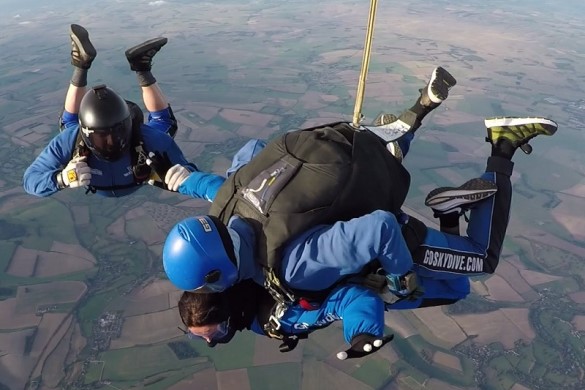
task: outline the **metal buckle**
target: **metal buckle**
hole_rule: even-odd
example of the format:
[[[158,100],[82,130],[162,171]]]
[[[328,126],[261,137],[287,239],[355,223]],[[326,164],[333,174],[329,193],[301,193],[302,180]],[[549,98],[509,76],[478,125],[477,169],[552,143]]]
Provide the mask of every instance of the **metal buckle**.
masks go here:
[[[269,323],[274,330],[278,330],[281,328],[281,324],[278,318],[273,315],[272,314],[269,318]]]

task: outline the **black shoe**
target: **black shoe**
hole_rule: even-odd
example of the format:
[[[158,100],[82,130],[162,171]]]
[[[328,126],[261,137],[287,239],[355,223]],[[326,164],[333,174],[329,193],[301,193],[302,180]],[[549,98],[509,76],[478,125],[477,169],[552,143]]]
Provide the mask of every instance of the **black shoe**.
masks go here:
[[[125,51],[125,55],[130,65],[132,71],[150,71],[152,66],[152,59],[156,54],[168,41],[168,39],[164,37],[159,37],[144,42]]]
[[[450,88],[456,85],[456,80],[448,71],[441,67],[437,67],[433,71],[430,79],[426,87],[421,90],[421,105],[431,107],[436,106],[446,99],[447,99]]]
[[[71,64],[76,67],[84,69],[89,69],[93,60],[94,60],[97,54],[93,45],[89,39],[89,35],[86,29],[79,25],[75,24],[71,24],[70,29],[71,47]]]
[[[494,195],[497,191],[497,187],[495,183],[481,178],[476,178],[468,181],[459,187],[442,187],[432,190],[427,196],[425,200],[425,205],[431,207],[437,216],[451,213],[455,211],[460,213],[472,207],[478,202]]]

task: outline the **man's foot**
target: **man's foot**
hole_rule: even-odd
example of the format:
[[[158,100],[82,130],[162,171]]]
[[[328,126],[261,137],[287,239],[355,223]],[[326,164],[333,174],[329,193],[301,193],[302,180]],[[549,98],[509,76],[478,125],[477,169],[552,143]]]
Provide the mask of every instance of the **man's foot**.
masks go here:
[[[459,187],[442,187],[432,190],[427,196],[425,200],[425,205],[432,208],[436,215],[448,214],[456,210],[464,211],[470,208],[473,204],[490,197],[497,192],[497,188],[496,184],[490,181],[479,178],[475,178],[468,181]]]
[[[89,39],[89,35],[86,29],[79,25],[75,24],[71,24],[70,29],[71,47],[71,64],[78,68],[89,69],[93,60],[94,60],[97,54],[93,45]]]
[[[402,113],[398,118],[394,114],[381,113],[374,121],[373,126],[364,126],[369,130],[378,136],[387,143],[397,140],[410,131],[414,131],[414,127],[417,122],[418,118],[416,114],[412,111],[408,110]]]
[[[487,129],[487,134],[486,141],[497,147],[499,141],[506,139],[515,149],[519,147],[527,154],[531,154],[532,148],[528,143],[529,140],[540,134],[550,136],[554,134],[557,130],[558,125],[555,121],[541,117],[527,117],[523,118],[513,117],[496,117],[485,119],[485,125]]]
[[[380,126],[388,124],[393,122],[397,120],[398,119],[394,114],[386,113],[382,113],[377,116],[373,122],[373,126]]]
[[[446,99],[447,99],[450,88],[456,85],[456,79],[447,71],[443,67],[438,67],[433,70],[430,79],[426,87],[421,90],[421,105],[429,107],[436,106]]]
[[[150,71],[152,66],[152,59],[156,54],[168,41],[168,39],[163,37],[159,37],[144,42],[126,50],[125,54],[132,71]]]

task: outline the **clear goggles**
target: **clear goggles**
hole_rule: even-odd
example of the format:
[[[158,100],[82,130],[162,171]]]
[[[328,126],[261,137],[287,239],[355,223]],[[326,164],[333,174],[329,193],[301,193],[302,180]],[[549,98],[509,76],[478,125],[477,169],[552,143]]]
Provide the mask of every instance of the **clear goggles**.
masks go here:
[[[229,319],[217,325],[213,328],[203,334],[195,333],[188,329],[186,333],[189,339],[201,339],[205,341],[209,340],[212,341],[217,341],[222,339],[229,334]]]

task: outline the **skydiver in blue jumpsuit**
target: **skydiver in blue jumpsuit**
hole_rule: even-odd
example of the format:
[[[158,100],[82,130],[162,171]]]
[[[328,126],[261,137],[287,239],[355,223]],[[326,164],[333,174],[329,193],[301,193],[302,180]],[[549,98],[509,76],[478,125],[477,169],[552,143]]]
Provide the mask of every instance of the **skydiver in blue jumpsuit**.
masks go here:
[[[177,129],[177,124],[167,101],[151,72],[152,58],[167,42],[167,38],[155,38],[128,49],[126,56],[132,70],[136,72],[145,105],[149,113],[147,125],[143,123],[141,110],[135,105],[129,105],[111,89],[102,84],[87,90],[87,73],[97,53],[89,38],[88,32],[81,26],[73,24],[70,31],[71,45],[71,62],[74,68],[60,121],[61,132],[54,137],[24,173],[23,184],[27,193],[45,198],[65,188],[86,187],[103,196],[118,197],[134,193],[149,177],[150,169],[137,170],[133,160],[133,126],[139,126],[144,151],[154,153],[164,159],[164,163],[171,166],[166,176],[158,179],[165,182],[166,188],[177,191],[177,183],[197,168],[188,162],[172,137]],[[85,145],[85,153],[74,156],[78,132]]]
[[[328,326],[337,321],[343,321],[343,333],[345,341],[351,345],[348,349],[337,354],[338,359],[358,358],[375,352],[392,339],[391,335],[384,335],[384,311],[405,309],[406,307],[387,305],[377,293],[361,285],[346,284],[337,287],[318,305],[308,308],[304,305],[298,304],[289,307],[279,320],[281,335],[287,340],[296,340],[306,338],[310,333]],[[203,294],[184,291],[178,303],[179,314],[186,328],[185,332],[190,338],[203,339],[212,347],[218,344],[226,344],[231,340],[237,331],[250,330],[261,335],[270,337],[264,329],[263,325],[267,319],[264,314],[273,302],[271,296],[264,288],[248,279],[220,293]],[[421,283],[425,290],[439,292],[445,296],[464,296],[450,290],[449,283],[420,277]],[[297,346],[295,342],[291,347]]]
[[[324,327],[337,319],[344,319],[344,337],[351,347],[337,356],[341,359],[363,356],[377,350],[391,338],[383,336],[383,311],[408,309],[453,303],[466,297],[470,291],[469,276],[493,273],[497,267],[509,216],[511,197],[510,178],[513,166],[512,158],[517,148],[530,152],[528,141],[538,135],[553,135],[557,128],[556,122],[545,118],[493,118],[485,121],[488,142],[493,146],[482,180],[474,179],[457,188],[442,188],[431,192],[426,200],[445,225],[455,225],[464,209],[472,209],[466,238],[428,228],[422,245],[409,249],[400,234],[402,219],[381,210],[349,221],[316,227],[290,240],[283,253],[283,278],[293,289],[317,291],[333,287],[326,299],[309,308],[299,302],[287,309],[279,319],[280,329],[287,333],[299,335]],[[213,246],[207,246],[209,258],[229,260],[225,247],[232,249],[236,260],[222,270],[229,277],[199,284],[190,274],[206,266],[205,259],[199,259],[191,246],[210,244],[199,241],[194,233],[198,223],[212,231],[214,221],[189,219],[178,224],[169,235],[163,251],[163,260],[168,277],[177,287],[186,290],[179,307],[183,321],[191,333],[202,337],[211,345],[228,342],[236,331],[246,328],[262,333],[261,323],[248,316],[241,318],[244,312],[258,313],[253,307],[242,311],[237,304],[236,312],[207,317],[218,304],[206,300],[220,299],[222,305],[230,305],[244,298],[248,305],[253,301],[248,293],[229,294],[253,279],[259,287],[263,282],[263,272],[254,260],[254,234],[245,221],[234,216],[228,225],[228,234]],[[403,274],[410,271],[417,275],[419,295],[406,297],[402,291],[392,290],[399,299],[395,302],[384,302],[378,294],[362,285],[334,285],[343,275],[355,273],[376,258],[387,273]],[[212,200],[217,192],[217,186],[222,180],[208,174],[194,173],[179,188],[179,192]],[[250,160],[264,144],[260,141],[251,141],[235,156],[231,171],[236,170]],[[185,267],[172,268],[176,260]],[[227,291],[218,294],[209,291]],[[217,262],[211,266],[218,268]]]
[[[410,251],[401,233],[401,228],[408,220],[408,216],[398,219],[394,214],[379,210],[355,219],[315,227],[291,239],[284,248],[280,276],[293,290],[320,291],[331,287],[344,276],[358,273],[376,258],[390,280],[398,281],[395,285],[399,286],[403,276],[413,271],[420,277],[448,282],[455,296],[442,296],[431,291],[418,299],[401,301],[400,308],[413,308],[429,304],[425,299],[442,299],[444,303],[453,302],[469,293],[469,276],[493,273],[497,267],[508,222],[511,199],[512,156],[518,147],[528,151],[528,141],[538,135],[553,135],[557,128],[556,122],[545,118],[492,118],[485,121],[488,142],[493,146],[482,180],[473,179],[457,188],[442,188],[429,194],[427,202],[443,220],[457,222],[463,208],[472,208],[466,237],[455,235],[428,228],[422,244]],[[251,227],[243,218],[232,217],[225,231],[208,216],[187,219],[177,224],[168,235],[163,251],[163,265],[170,280],[179,289],[203,292],[222,291],[240,281],[252,279],[260,284],[264,283],[263,269],[255,260],[255,237]],[[213,200],[224,178],[196,171],[179,186],[179,192],[191,196]],[[238,169],[253,157],[264,144],[260,141],[250,141],[234,158],[232,171]],[[401,148],[405,155],[415,127],[402,140]],[[216,227],[218,231],[213,239],[206,233],[213,232]],[[398,295],[407,293],[396,288]],[[422,93],[432,92],[428,87]]]
[[[248,279],[220,293],[201,294],[185,291],[178,302],[179,313],[183,323],[187,327],[186,334],[191,338],[199,338],[205,340],[211,348],[217,344],[227,344],[237,332],[247,329],[261,335],[266,335],[262,326],[262,318],[263,306],[271,303],[271,297],[264,288]],[[384,303],[376,293],[362,286],[344,285],[333,290],[321,305],[314,310],[307,310],[298,305],[289,308],[280,321],[283,334],[305,338],[313,331],[324,328],[336,321],[343,319],[343,327],[344,339],[352,346],[345,357],[358,357],[363,348],[363,341],[375,342],[371,338],[385,342],[391,338],[384,338]]]

